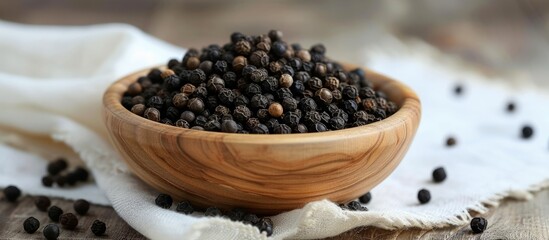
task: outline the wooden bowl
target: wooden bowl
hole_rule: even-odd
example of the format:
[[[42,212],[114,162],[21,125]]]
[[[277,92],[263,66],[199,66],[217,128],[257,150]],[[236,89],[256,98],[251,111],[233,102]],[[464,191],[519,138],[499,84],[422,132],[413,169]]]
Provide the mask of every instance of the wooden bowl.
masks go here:
[[[401,108],[395,114],[384,120],[364,126],[329,132],[279,135],[261,135],[233,134],[192,130],[170,126],[148,120],[132,113],[121,105],[121,99],[128,86],[140,76],[147,74],[148,69],[127,76],[116,82],[104,94],[104,118],[112,143],[135,174],[160,192],[170,194],[177,200],[185,199],[200,207],[216,206],[225,209],[240,207],[259,214],[273,214],[301,207],[311,201],[326,199],[339,203],[343,203],[353,200],[372,189],[389,175],[400,162],[412,141],[420,120],[420,101],[413,91],[401,83],[366,69],[366,77],[373,82],[375,88],[383,92]],[[357,66],[345,65],[349,70]]]

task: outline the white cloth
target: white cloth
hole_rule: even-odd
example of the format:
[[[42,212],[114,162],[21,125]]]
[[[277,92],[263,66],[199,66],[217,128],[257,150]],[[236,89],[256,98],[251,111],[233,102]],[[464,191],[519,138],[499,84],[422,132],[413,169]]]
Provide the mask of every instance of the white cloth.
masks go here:
[[[29,26],[0,22],[0,182],[0,187],[12,184],[19,185],[27,194],[44,194],[72,199],[82,197],[100,204],[111,204],[121,217],[142,234],[153,239],[265,239],[256,228],[221,218],[208,218],[195,214],[188,216],[156,207],[153,200],[158,193],[132,175],[105,139],[106,132],[101,119],[102,95],[107,86],[117,79],[136,70],[166,62],[171,58],[180,58],[185,51],[152,38],[132,27],[118,24],[84,27]],[[338,206],[328,201],[313,202],[302,208],[272,217],[275,226],[273,239],[331,237],[355,227],[369,225],[388,229],[412,227],[427,228],[466,224],[470,216],[467,211],[487,212],[485,204],[495,205],[506,196],[528,198],[530,192],[548,185],[549,153],[546,142],[549,138],[549,114],[544,107],[549,101],[547,93],[534,88],[514,89],[490,81],[468,70],[456,68],[442,59],[433,49],[421,44],[415,44],[411,47],[395,42],[391,47],[397,54],[376,52],[364,54],[369,57],[368,66],[405,82],[418,92],[423,104],[422,122],[410,151],[395,172],[372,191],[373,198],[367,212],[342,211]],[[45,168],[45,161],[67,150],[66,144],[92,171],[99,189],[92,184],[72,189],[47,189],[40,186],[39,179]],[[431,183],[431,172],[437,166],[444,166],[449,178],[442,184]],[[531,123],[536,130],[533,139],[525,141],[518,138],[522,123]],[[432,192],[432,201],[425,205],[418,205],[417,191],[423,187]],[[519,107],[515,114],[504,113],[505,102],[513,98]],[[451,93],[455,82],[464,83],[464,95],[458,98]],[[455,148],[447,149],[444,145],[445,137],[454,135],[459,142]],[[47,141],[43,137],[51,137],[56,143]]]

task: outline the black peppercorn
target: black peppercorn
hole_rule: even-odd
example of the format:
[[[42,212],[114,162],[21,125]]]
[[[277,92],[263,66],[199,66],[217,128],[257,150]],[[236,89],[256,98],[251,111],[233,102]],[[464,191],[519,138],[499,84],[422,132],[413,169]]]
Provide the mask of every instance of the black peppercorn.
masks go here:
[[[179,90],[181,86],[181,82],[180,78],[176,75],[171,75],[164,78],[164,82],[166,89],[170,91]]]
[[[260,86],[254,83],[249,83],[245,91],[245,94],[250,97],[252,97],[257,94],[261,94],[262,92],[262,90]]]
[[[283,56],[285,53],[287,49],[283,42],[277,41],[273,41],[273,43],[271,47],[271,52],[275,55],[279,57]]]
[[[418,193],[417,197],[418,197],[419,202],[422,204],[428,203],[430,201],[431,197],[431,195],[429,191],[425,189],[421,189]]]
[[[326,126],[322,123],[319,122],[315,123],[308,127],[309,132],[323,132],[328,130]]]
[[[238,105],[240,106],[236,106],[234,111],[233,112],[233,116],[235,120],[242,123],[242,122],[246,122],[251,116],[251,112],[249,108],[243,105]]]
[[[280,124],[276,126],[274,126],[273,131],[273,133],[278,134],[288,134],[292,133],[292,130],[288,125],[284,124]]]
[[[147,75],[148,78],[154,83],[162,83],[163,79],[162,80],[161,73],[162,73],[159,69],[155,68],[153,69],[151,69]]]
[[[343,88],[341,92],[344,99],[356,99],[354,98],[358,97],[358,91],[356,87],[354,86],[347,86]]]
[[[461,85],[456,85],[454,89],[455,94],[457,95],[461,95],[463,91],[463,86]]]
[[[199,98],[193,98],[189,100],[187,106],[188,104],[188,109],[194,112],[195,113],[200,113],[203,111],[204,111],[205,106],[203,101]]]
[[[352,211],[368,211],[368,208],[362,205],[360,202],[356,201],[352,201],[347,204],[347,209],[348,209]]]
[[[255,125],[255,127],[251,129],[251,133],[258,134],[268,134],[270,133],[268,127],[265,125],[260,123],[259,125],[258,123],[256,127]]]
[[[344,128],[345,126],[345,120],[342,118],[338,116],[331,118],[328,123],[331,129],[335,130],[339,130]]]
[[[296,113],[292,112],[287,112],[283,114],[283,119],[284,123],[291,127],[296,127],[299,123],[300,122],[300,118]]]
[[[219,92],[218,97],[220,102],[225,105],[230,106],[232,106],[236,99],[237,98],[234,92],[226,88],[222,88]]]
[[[323,86],[322,80],[320,78],[316,77],[311,77],[307,82],[308,88],[312,91],[316,91],[322,88]]]
[[[528,139],[532,137],[534,133],[534,131],[532,127],[528,125],[524,125],[521,130],[521,137],[524,139]]]
[[[254,214],[249,213],[245,215],[244,215],[242,219],[242,222],[245,224],[255,225],[261,220]]]
[[[208,120],[204,126],[203,126],[205,130],[210,131],[217,131],[221,130],[221,125],[218,120]]]
[[[228,69],[228,63],[226,61],[222,60],[217,60],[219,61],[216,61],[213,67],[214,72],[218,73],[219,74],[224,74]]]
[[[4,188],[3,192],[6,199],[7,200],[11,202],[14,202],[20,197],[21,193],[20,189],[18,187],[11,185]]]
[[[66,181],[66,177],[64,176],[59,176],[55,178],[55,182],[59,187],[63,187],[65,185]]]
[[[303,120],[305,124],[309,126],[313,126],[316,122],[317,123],[321,121],[321,118],[320,113],[319,113],[316,111],[308,111],[310,112],[306,112],[304,117]]]
[[[264,96],[260,94],[256,94],[251,98],[250,105],[252,109],[256,110],[262,108],[267,108],[269,103],[269,100]]]
[[[370,202],[372,197],[370,192],[367,192],[367,193],[359,197],[360,204],[361,203],[366,204]]]
[[[72,213],[64,213],[59,217],[59,221],[62,227],[69,230],[73,230],[77,227],[78,223],[78,220],[76,216]]]
[[[216,207],[208,207],[204,213],[204,216],[212,217],[221,216],[223,215],[220,209]]]
[[[29,217],[24,221],[23,226],[24,230],[28,233],[31,234],[37,231],[40,226],[40,222],[35,218],[33,217]]]
[[[77,180],[82,182],[86,182],[88,180],[89,174],[88,170],[87,170],[82,167],[78,167],[72,172],[77,176]]]
[[[202,62],[201,62],[198,67],[199,68],[207,74],[210,73],[213,67],[213,63],[211,61],[207,60]],[[190,68],[187,69],[194,70],[195,68],[190,69]]]
[[[48,224],[45,228],[44,226],[43,233],[44,237],[48,240],[54,240],[58,239],[60,232],[59,227],[55,224],[51,223],[53,224]]]
[[[282,99],[282,103],[281,104],[284,110],[289,111],[293,111],[297,109],[298,105],[298,103],[295,98],[287,97]]]
[[[325,104],[329,104],[332,102],[333,98],[332,92],[326,88],[322,88],[318,90],[317,90],[315,94],[315,98],[319,100],[321,102]],[[355,105],[356,107],[356,102]]]
[[[187,106],[189,99],[187,94],[183,93],[179,93],[173,96],[175,97],[172,98],[172,102],[175,107],[179,108],[183,108]],[[133,107],[132,110],[133,112]]]
[[[448,137],[446,141],[446,146],[451,147],[457,144],[457,140],[453,137]]]
[[[514,102],[509,102],[506,107],[507,112],[509,112],[510,113],[515,111],[516,107]]]
[[[106,224],[103,222],[99,220],[95,220],[90,228],[93,234],[97,236],[99,236],[103,235],[106,231]]]
[[[438,183],[443,182],[446,178],[447,176],[444,168],[440,167],[434,170],[432,174],[433,180],[434,182]]]
[[[194,84],[196,86],[206,81],[206,75],[204,71],[200,69],[196,69],[189,72],[189,76],[188,76],[190,83]]]
[[[358,107],[358,106],[355,100],[344,100],[342,104],[341,109],[345,110],[348,114],[353,114],[357,111]]]
[[[271,76],[270,76],[260,83],[262,90],[266,92],[275,92],[278,88],[278,84],[279,80]]]
[[[250,59],[250,63],[256,66],[257,67],[264,67],[268,66],[269,62],[269,58],[268,54],[264,51],[256,51],[252,53],[249,58]]]
[[[176,211],[181,213],[188,214],[192,214],[194,211],[194,209],[190,203],[190,202],[186,201],[182,201],[177,204]]]
[[[63,210],[56,206],[51,206],[48,210],[48,216],[52,221],[57,222],[59,221],[59,216],[63,214]]]
[[[51,201],[48,197],[44,196],[39,196],[35,198],[34,202],[37,208],[41,211],[47,211],[49,206],[51,205]]]
[[[266,69],[262,68],[258,69],[255,69],[250,73],[249,78],[252,81],[258,83],[263,81],[267,79],[268,75],[268,71]]]
[[[83,199],[79,199],[74,202],[73,207],[76,212],[81,215],[85,215],[88,211],[90,207],[90,203],[87,201]]]
[[[258,228],[260,232],[265,232],[267,236],[271,236],[273,232],[273,224],[271,219],[269,218],[261,218],[257,224],[257,228]]]
[[[322,78],[326,76],[327,71],[326,64],[322,63],[316,63],[315,65],[314,72],[315,76]]]
[[[238,208],[234,208],[229,211],[228,211],[226,215],[230,218],[229,219],[233,221],[241,221],[246,213],[242,209]]]
[[[54,179],[50,176],[45,176],[43,177],[42,177],[41,181],[43,186],[47,187],[51,187],[53,185]]]
[[[283,99],[288,98],[292,98],[293,96],[292,92],[287,88],[279,88],[275,93],[278,99],[282,100]]]
[[[188,128],[186,129],[190,128],[190,123],[187,121],[182,119],[178,119],[175,124],[175,126],[182,128]]]
[[[484,232],[486,230],[488,223],[486,219],[481,217],[476,217],[472,219],[470,223],[471,230],[476,234]]]
[[[160,207],[165,209],[169,209],[172,206],[173,200],[171,196],[166,194],[159,194],[155,200],[155,204]]]
[[[52,162],[50,162],[47,166],[47,170],[50,175],[53,176],[57,175],[57,174],[66,169],[68,165],[66,160],[62,158],[60,158]]]
[[[194,130],[204,131],[204,128],[200,126],[194,126],[190,128]]]

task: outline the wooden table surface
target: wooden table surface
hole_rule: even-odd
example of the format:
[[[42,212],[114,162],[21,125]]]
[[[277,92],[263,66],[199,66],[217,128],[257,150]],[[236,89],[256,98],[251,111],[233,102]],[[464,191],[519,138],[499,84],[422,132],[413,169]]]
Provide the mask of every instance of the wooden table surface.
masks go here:
[[[368,227],[352,229],[335,237],[326,238],[330,240],[355,239],[527,239],[531,240],[540,239],[549,239],[549,188],[535,194],[533,200],[525,201],[506,199],[498,208],[492,208],[488,213],[481,216],[488,219],[489,227],[483,234],[473,234],[468,225],[457,227],[450,227],[442,229],[427,230],[413,229],[391,231]],[[41,231],[44,226],[51,222],[45,212],[40,212],[34,205],[32,197],[28,196],[20,199],[15,203],[10,203],[4,200],[0,200],[0,239],[44,239]],[[92,205],[88,214],[79,218],[79,223],[77,229],[73,231],[61,229],[60,239],[146,239],[122,220],[112,208]],[[32,215],[41,222],[41,227],[35,234],[25,233],[22,226],[25,219]],[[91,233],[90,226],[95,219],[99,219],[107,223],[107,235],[99,238]],[[72,211],[72,201],[57,199],[52,199],[52,204],[61,207],[65,212]]]

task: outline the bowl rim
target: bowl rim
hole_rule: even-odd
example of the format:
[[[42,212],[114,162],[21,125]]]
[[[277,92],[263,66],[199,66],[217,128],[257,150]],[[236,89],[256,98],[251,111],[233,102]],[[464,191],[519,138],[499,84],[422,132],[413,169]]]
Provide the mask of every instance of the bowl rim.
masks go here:
[[[393,79],[372,71],[367,68],[341,62],[346,70],[360,68],[364,70],[366,74],[366,78],[372,81],[376,90],[380,88],[397,88],[404,98],[397,112],[383,120],[362,126],[324,132],[281,134],[248,134],[205,131],[182,128],[164,124],[146,119],[133,113],[121,105],[121,99],[129,84],[135,82],[139,76],[145,75],[153,68],[165,69],[165,66],[155,66],[146,68],[129,74],[121,78],[114,82],[108,87],[103,96],[103,103],[104,111],[110,112],[113,116],[124,120],[123,122],[136,126],[136,128],[155,132],[169,136],[179,136],[189,139],[208,141],[219,141],[253,145],[260,145],[297,144],[333,141],[339,139],[347,139],[358,136],[373,135],[395,128],[412,120],[410,116],[417,116],[418,121],[421,115],[421,110],[420,101],[417,95],[407,86]],[[382,86],[375,86],[380,83]]]

